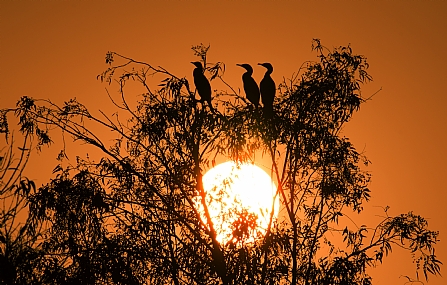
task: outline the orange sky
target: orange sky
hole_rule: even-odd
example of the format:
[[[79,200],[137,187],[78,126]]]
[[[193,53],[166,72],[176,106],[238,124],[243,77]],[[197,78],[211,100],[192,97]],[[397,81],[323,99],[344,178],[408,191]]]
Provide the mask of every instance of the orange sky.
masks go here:
[[[447,1],[201,1],[20,1],[0,0],[0,108],[12,106],[20,96],[26,95],[38,98],[48,98],[59,103],[74,96],[94,110],[107,108],[107,96],[101,83],[96,80],[96,75],[105,69],[104,56],[110,50],[156,65],[161,65],[177,75],[192,78],[192,66],[189,62],[195,59],[190,48],[198,43],[211,44],[209,61],[224,61],[227,65],[226,79],[233,86],[242,88],[241,80],[242,70],[235,63],[271,62],[275,69],[272,77],[278,82],[296,71],[303,61],[317,59],[310,50],[311,38],[319,38],[329,48],[350,43],[355,53],[364,54],[368,59],[374,81],[364,88],[363,95],[367,97],[382,88],[373,100],[364,105],[345,129],[345,135],[351,138],[359,150],[364,149],[372,164],[369,168],[373,175],[371,187],[373,197],[363,219],[356,218],[359,224],[378,220],[374,215],[382,214],[378,206],[391,206],[390,213],[394,215],[411,211],[428,218],[431,228],[441,231],[438,249],[439,258],[447,265],[447,208],[446,204],[447,118],[447,68]],[[374,284],[404,284],[405,280],[399,276],[413,273],[410,255],[398,251],[385,261],[382,267],[373,271]],[[34,156],[29,166],[41,172],[31,172],[30,178],[36,179],[38,185],[44,182],[55,163],[42,165],[41,158],[56,157],[52,150]],[[254,67],[254,77],[259,81],[265,71],[262,67]],[[432,277],[429,285],[439,285],[445,282],[444,278]]]

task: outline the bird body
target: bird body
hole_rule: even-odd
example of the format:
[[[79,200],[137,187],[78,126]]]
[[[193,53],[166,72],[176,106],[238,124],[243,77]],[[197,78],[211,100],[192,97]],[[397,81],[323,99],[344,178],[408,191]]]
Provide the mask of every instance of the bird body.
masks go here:
[[[271,73],[273,72],[273,68],[271,64],[269,63],[261,63],[257,64],[260,65],[266,68],[267,70],[263,78],[260,83],[260,91],[262,104],[264,105],[265,114],[270,116],[273,115],[273,104],[276,92],[276,87],[275,83],[271,77]]]
[[[237,64],[237,65],[242,67],[247,70],[246,71],[242,76],[244,90],[247,98],[256,108],[258,107],[260,98],[260,91],[258,85],[252,76],[253,72],[253,71],[252,67],[248,64]]]
[[[205,101],[207,102],[211,110],[214,111],[214,109],[211,102],[211,97],[212,91],[211,86],[208,80],[204,74],[203,72],[204,72],[201,62],[190,62],[196,66],[196,67],[193,71],[194,83],[196,87],[196,89],[200,97],[202,102]]]

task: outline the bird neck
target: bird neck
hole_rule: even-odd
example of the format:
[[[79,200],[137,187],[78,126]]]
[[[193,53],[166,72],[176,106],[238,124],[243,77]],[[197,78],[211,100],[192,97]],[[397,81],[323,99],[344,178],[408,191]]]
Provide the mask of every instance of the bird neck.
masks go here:
[[[193,75],[197,75],[202,74],[203,76],[203,69],[202,68],[196,67],[193,72]]]
[[[252,76],[253,72],[254,71],[250,70],[252,71],[248,70],[245,72],[245,75],[250,76]]]

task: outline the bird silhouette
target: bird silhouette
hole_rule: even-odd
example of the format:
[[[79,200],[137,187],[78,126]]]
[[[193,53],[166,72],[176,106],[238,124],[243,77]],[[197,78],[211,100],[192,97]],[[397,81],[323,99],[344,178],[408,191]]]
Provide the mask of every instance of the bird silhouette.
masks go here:
[[[253,68],[248,64],[238,64],[236,65],[242,67],[247,70],[246,71],[242,76],[244,90],[247,98],[256,108],[258,107],[260,98],[260,91],[258,85],[252,76],[253,72]]]
[[[269,63],[258,63],[258,65],[260,65],[266,68],[267,70],[263,78],[260,83],[260,88],[261,100],[264,106],[264,109],[266,116],[271,117],[273,114],[273,104],[276,91],[276,87],[275,83],[271,77],[272,76],[270,76],[273,71],[273,66]]]
[[[212,93],[211,86],[208,80],[204,74],[204,71],[201,62],[190,62],[196,66],[196,67],[193,71],[194,83],[196,87],[196,89],[201,99],[200,102],[206,101],[211,110],[211,111],[215,112],[211,102],[211,95]]]

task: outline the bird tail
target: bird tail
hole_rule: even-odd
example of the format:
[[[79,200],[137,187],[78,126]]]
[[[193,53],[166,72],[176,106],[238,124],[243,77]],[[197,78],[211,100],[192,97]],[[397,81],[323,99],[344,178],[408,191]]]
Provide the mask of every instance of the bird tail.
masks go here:
[[[216,113],[216,110],[213,106],[211,102],[212,101],[207,101],[207,105],[208,105],[211,111],[211,112]]]
[[[264,110],[264,116],[268,119],[274,118],[273,117],[273,113],[274,113],[273,109],[273,105],[264,105],[263,112]]]

